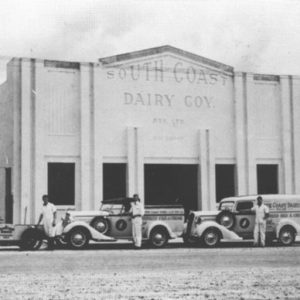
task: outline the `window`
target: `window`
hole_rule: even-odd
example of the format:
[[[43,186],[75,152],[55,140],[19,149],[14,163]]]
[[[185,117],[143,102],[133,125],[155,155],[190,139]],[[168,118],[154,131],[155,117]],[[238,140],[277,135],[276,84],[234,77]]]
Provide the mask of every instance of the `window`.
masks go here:
[[[220,200],[226,197],[234,196],[235,194],[235,165],[231,164],[217,164],[215,168],[216,176],[216,198],[217,202],[220,202]]]
[[[242,202],[238,202],[236,208],[237,211],[248,210],[250,210],[253,206],[253,202],[251,201],[244,201]]]
[[[232,201],[227,201],[220,203],[219,210],[226,210],[231,211],[234,205],[234,202]]]
[[[112,199],[116,198],[125,197],[126,195],[126,164],[118,163],[104,163],[103,166],[103,199],[107,200],[108,199]]]
[[[264,165],[260,164],[262,165],[257,165],[257,188],[258,194],[277,194],[278,192],[278,165]]]
[[[75,205],[75,163],[48,163],[48,189],[49,201],[57,205]]]

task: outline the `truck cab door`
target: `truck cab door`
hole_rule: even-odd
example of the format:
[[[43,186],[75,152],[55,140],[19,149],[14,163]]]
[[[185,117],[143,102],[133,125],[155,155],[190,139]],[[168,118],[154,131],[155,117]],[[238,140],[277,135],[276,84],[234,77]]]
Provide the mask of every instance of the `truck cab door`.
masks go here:
[[[109,217],[110,219],[110,227],[111,225],[110,232],[110,236],[112,236],[117,239],[127,239],[132,237],[132,227],[131,214],[128,212],[130,211],[123,206],[122,206],[121,210],[117,213]]]
[[[253,238],[253,235],[255,223],[255,213],[251,211],[251,209],[254,205],[254,201],[248,200],[250,201],[237,201],[235,209],[235,214],[236,220],[234,228],[234,232],[240,236],[244,238],[249,239]]]

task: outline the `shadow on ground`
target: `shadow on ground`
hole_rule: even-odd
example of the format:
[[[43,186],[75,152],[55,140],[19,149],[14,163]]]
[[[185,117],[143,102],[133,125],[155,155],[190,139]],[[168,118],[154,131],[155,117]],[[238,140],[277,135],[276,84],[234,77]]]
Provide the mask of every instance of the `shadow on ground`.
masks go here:
[[[130,250],[134,249],[132,243],[128,242],[121,241],[121,242],[118,241],[114,243],[108,243],[104,242],[98,243],[93,242],[89,244],[86,248],[81,250],[89,251],[90,250],[100,250],[98,251],[105,250]],[[242,248],[249,248],[253,247],[253,241],[244,241],[240,242],[226,242],[222,243],[214,249],[235,248],[235,249]],[[191,248],[195,249],[208,249],[201,245],[195,245],[189,246],[179,241],[177,242],[171,241],[166,247],[159,249],[162,250],[168,251],[168,249],[187,249]],[[11,251],[20,251],[18,246],[4,246],[0,248],[0,252]],[[147,250],[152,249],[156,249],[144,243],[142,247],[139,251]],[[271,247],[273,248],[278,247],[282,247],[279,243],[275,242],[271,245],[266,246],[266,248]],[[38,251],[42,251],[47,249],[47,243],[45,242],[42,246]],[[55,250],[56,251],[66,250],[70,248],[66,248],[57,247]],[[295,242],[292,247],[300,247],[300,242]]]

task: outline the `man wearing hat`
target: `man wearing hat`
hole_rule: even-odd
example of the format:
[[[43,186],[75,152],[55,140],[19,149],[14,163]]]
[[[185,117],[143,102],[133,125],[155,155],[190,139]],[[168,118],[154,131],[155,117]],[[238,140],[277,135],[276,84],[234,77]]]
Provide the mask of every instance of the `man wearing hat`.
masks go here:
[[[132,230],[133,242],[136,249],[140,249],[141,248],[142,240],[142,218],[144,214],[144,208],[140,201],[138,194],[134,194],[133,197],[133,202],[131,203],[132,223]]]
[[[43,195],[42,199],[43,201],[43,205],[42,212],[40,215],[37,226],[38,225],[39,225],[43,219],[43,223],[44,231],[45,233],[48,238],[48,249],[51,250],[54,248],[54,243],[56,220],[56,208],[54,204],[50,203],[48,199],[48,195]]]
[[[261,196],[257,196],[257,205],[253,206],[254,207],[250,210],[255,212],[255,217],[254,238],[254,246],[258,246],[260,241],[260,245],[263,247],[265,246],[265,242],[266,222],[267,217],[268,219],[269,213],[269,208],[265,205],[263,203],[263,199]]]

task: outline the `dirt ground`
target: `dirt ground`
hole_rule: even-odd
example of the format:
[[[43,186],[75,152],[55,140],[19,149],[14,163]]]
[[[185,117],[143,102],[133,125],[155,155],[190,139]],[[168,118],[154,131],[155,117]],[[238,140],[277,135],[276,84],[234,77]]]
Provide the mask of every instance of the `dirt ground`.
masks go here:
[[[286,247],[253,248],[246,246],[232,246],[213,249],[185,248],[179,245],[170,246],[164,249],[152,249],[132,250],[131,246],[121,245],[106,246],[100,245],[94,245],[83,251],[64,250],[28,252],[20,252],[16,250],[0,249],[0,299],[7,299],[226,299],[300,299],[300,246]]]

